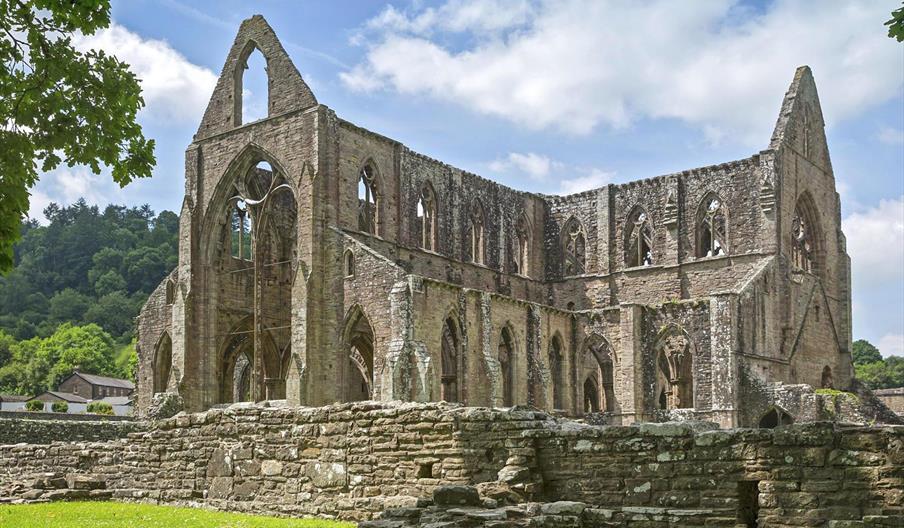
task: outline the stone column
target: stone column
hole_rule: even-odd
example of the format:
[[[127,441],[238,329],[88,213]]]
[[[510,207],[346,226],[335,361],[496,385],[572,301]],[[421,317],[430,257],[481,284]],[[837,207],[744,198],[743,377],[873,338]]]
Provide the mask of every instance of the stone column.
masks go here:
[[[644,420],[644,401],[645,387],[643,383],[643,373],[644,357],[642,329],[643,317],[643,308],[639,305],[622,304],[620,308],[620,348],[617,359],[617,368],[619,377],[618,392],[616,398],[621,408],[622,418],[622,425]]]
[[[738,370],[737,354],[738,348],[738,297],[734,294],[720,294],[710,297],[710,335],[712,395],[712,419],[724,427],[737,427]]]

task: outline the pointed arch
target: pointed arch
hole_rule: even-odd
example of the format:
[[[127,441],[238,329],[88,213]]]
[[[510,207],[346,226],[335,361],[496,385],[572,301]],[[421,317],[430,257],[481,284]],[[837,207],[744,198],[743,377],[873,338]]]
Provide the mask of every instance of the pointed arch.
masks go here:
[[[794,417],[779,406],[773,406],[760,418],[758,425],[761,428],[774,428],[780,426],[794,424]]]
[[[515,405],[516,398],[515,377],[517,357],[517,350],[515,342],[514,333],[511,325],[508,321],[502,328],[499,335],[499,340],[497,348],[497,358],[499,362],[500,372],[500,382],[502,401],[502,406],[509,407]]]
[[[584,413],[601,411],[615,412],[619,406],[615,393],[615,382],[614,378],[616,361],[616,357],[610,343],[601,335],[594,333],[586,337],[582,345],[581,364],[579,374],[582,381],[582,409]]]
[[[460,381],[459,377],[461,356],[461,343],[457,320],[450,315],[444,319],[441,337],[441,389],[440,400],[450,402],[458,402],[460,398]]]
[[[350,248],[345,250],[344,255],[343,262],[344,270],[344,274],[346,278],[352,278],[355,276],[356,268],[355,269],[356,264],[355,255],[353,251]]]
[[[821,252],[820,242],[822,238],[822,233],[818,218],[818,211],[812,196],[808,191],[804,191],[797,199],[791,221],[791,240],[790,249],[792,265],[797,269],[806,272],[817,274],[821,271],[821,263],[819,259]]]
[[[158,340],[155,349],[153,363],[153,393],[167,392],[172,365],[172,341],[168,331],[164,331]]]
[[[357,227],[359,231],[375,235],[380,235],[381,209],[381,196],[382,188],[376,163],[371,159],[367,159],[358,172],[357,181],[358,208],[357,213]]]
[[[356,304],[348,312],[345,319],[343,335],[345,370],[345,401],[357,401],[377,399],[374,390],[374,332],[369,319],[361,306]]]
[[[821,388],[828,389],[834,389],[834,380],[832,371],[831,366],[825,365],[822,371],[821,378]]]
[[[485,264],[485,228],[486,220],[485,211],[482,202],[476,197],[471,203],[469,214],[468,239],[469,258],[471,262],[482,265]]]
[[[583,225],[576,217],[572,216],[564,223],[562,231],[562,239],[561,243],[563,258],[563,275],[567,276],[580,275],[586,273],[586,233]]]
[[[564,341],[558,331],[554,333],[550,342],[548,362],[551,378],[553,398],[553,409],[560,410],[565,409],[565,393],[566,389],[565,382],[565,356]]]
[[[660,332],[655,348],[655,382],[654,387],[655,407],[661,410],[695,408],[694,381],[694,362],[695,348],[687,332],[674,325],[669,325]]]
[[[728,211],[723,199],[716,193],[711,191],[704,196],[698,206],[696,216],[696,254],[697,258],[716,256],[728,254],[729,249],[728,238]]]
[[[437,206],[436,195],[430,182],[425,182],[422,186],[418,197],[416,214],[417,216],[417,224],[420,235],[418,244],[422,248],[429,251],[437,251]]]
[[[654,245],[654,232],[652,222],[645,209],[639,205],[634,207],[626,218],[624,229],[625,238],[624,247],[625,254],[624,259],[626,268],[652,265],[654,261],[653,253]]]
[[[269,117],[270,113],[270,96],[269,61],[255,40],[249,39],[240,53],[235,63],[233,74],[234,90],[233,126],[237,126]],[[252,91],[260,90],[261,86],[265,91],[263,102],[263,108],[255,108],[249,96]],[[250,84],[246,78],[246,72],[251,69],[252,75],[259,76],[260,72],[255,71],[263,60],[263,84],[254,78]],[[256,66],[253,70],[250,65]],[[259,105],[262,101],[256,101]]]
[[[524,211],[521,211],[518,215],[514,227],[512,245],[511,251],[512,255],[512,273],[524,276],[529,276],[530,271],[529,267],[530,259],[531,237],[531,225]]]

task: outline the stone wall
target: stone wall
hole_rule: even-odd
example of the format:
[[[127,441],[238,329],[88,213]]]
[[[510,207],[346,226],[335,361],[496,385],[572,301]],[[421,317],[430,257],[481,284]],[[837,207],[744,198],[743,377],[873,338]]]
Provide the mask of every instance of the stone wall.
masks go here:
[[[83,418],[79,415],[57,415],[52,418],[41,417],[39,413],[1,413],[0,418],[0,444],[14,444],[25,443],[39,445],[45,445],[65,439],[75,442],[80,441],[107,441],[125,437],[130,433],[146,430],[147,424],[133,421],[100,419],[96,416]]]
[[[841,428],[825,423],[767,429],[714,430],[715,424],[697,422],[598,427],[552,418],[538,411],[456,407],[445,404],[362,403],[313,408],[274,408],[242,404],[156,422],[149,430],[106,442],[56,442],[51,445],[0,445],[0,499],[43,498],[39,484],[48,474],[89,480],[119,499],[202,505],[222,509],[262,513],[367,519],[386,509],[422,505],[441,484],[471,484],[492,504],[526,501],[577,501],[603,511],[611,523],[593,526],[738,526],[759,518],[767,526],[891,526],[904,520],[904,427]],[[629,524],[629,519],[640,515],[659,524]]]
[[[876,397],[882,401],[888,408],[900,415],[904,417],[904,387],[899,388],[885,389],[880,389],[873,391]]]

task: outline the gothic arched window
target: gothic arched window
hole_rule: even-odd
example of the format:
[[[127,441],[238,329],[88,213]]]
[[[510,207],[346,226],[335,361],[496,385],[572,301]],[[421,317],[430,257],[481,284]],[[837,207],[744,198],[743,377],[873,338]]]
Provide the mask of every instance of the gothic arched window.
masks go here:
[[[579,275],[585,273],[586,245],[586,237],[583,226],[576,218],[572,217],[566,223],[563,230],[563,238],[564,276]]]
[[[527,276],[529,272],[530,231],[528,222],[523,212],[519,217],[515,227],[513,238],[513,260],[512,258],[513,273]]]
[[[793,264],[796,268],[808,272],[814,272],[816,268],[815,264],[816,246],[818,238],[814,217],[814,207],[807,193],[798,198],[791,224],[791,255]]]
[[[500,366],[503,406],[508,407],[514,405],[514,372],[515,350],[512,336],[508,327],[503,327],[500,336],[500,340],[498,348],[498,358]]]
[[[483,207],[479,200],[475,200],[472,204],[470,215],[469,237],[470,239],[470,257],[471,261],[477,264],[484,264],[485,259],[484,255],[485,251],[484,227],[485,219]]]
[[[251,215],[244,200],[239,199],[235,203],[231,210],[230,219],[231,232],[230,241],[230,253],[233,258],[249,261],[252,260],[253,240],[252,220]]]
[[[377,234],[377,229],[379,218],[378,209],[379,211],[378,192],[376,182],[375,171],[371,165],[367,164],[362,169],[359,175],[358,184],[358,230],[373,234]]]
[[[459,337],[456,324],[451,317],[446,319],[442,330],[441,355],[441,400],[449,402],[459,402],[459,388],[458,377],[459,367],[458,363],[459,359]]]
[[[649,266],[653,264],[653,256],[652,252],[654,235],[652,225],[646,212],[638,207],[629,217],[625,226],[625,230],[627,234],[625,246],[625,267]]]
[[[560,336],[557,334],[552,337],[549,353],[549,367],[551,375],[553,387],[553,409],[564,409],[564,396],[565,390],[563,348],[562,341]]]
[[[722,200],[716,194],[710,194],[701,202],[697,216],[697,257],[709,257],[727,254],[728,250],[727,239],[727,214]]]
[[[429,184],[425,184],[422,189],[417,204],[417,217],[420,228],[420,247],[427,250],[436,251],[436,199],[433,190]]]

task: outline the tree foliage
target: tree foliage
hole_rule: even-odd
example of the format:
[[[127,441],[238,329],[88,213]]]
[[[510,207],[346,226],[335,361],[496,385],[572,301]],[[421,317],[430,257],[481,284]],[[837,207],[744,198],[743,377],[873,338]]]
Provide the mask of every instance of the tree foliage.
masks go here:
[[[855,376],[867,386],[872,389],[904,387],[904,358],[896,356],[890,356],[883,359],[878,348],[865,340],[858,340],[853,343],[853,352],[852,357],[855,369]]]
[[[36,395],[46,390],[55,390],[61,381],[75,370],[116,377],[130,377],[132,367],[129,363],[131,358],[122,359],[117,357],[122,353],[109,334],[96,325],[75,326],[69,323],[64,323],[48,338],[36,338],[14,343],[11,347],[12,359],[0,368],[0,392]]]
[[[853,342],[852,351],[852,360],[855,365],[863,365],[873,363],[882,360],[882,357],[877,347],[865,340],[861,339]]]
[[[113,180],[123,186],[135,178],[150,176],[155,161],[153,140],[146,139],[136,119],[137,113],[144,105],[138,80],[125,63],[99,50],[80,51],[74,48],[72,38],[77,33],[89,35],[110,25],[110,0],[0,0],[0,121],[0,246],[0,271],[8,271],[14,265],[13,246],[20,236],[20,223],[29,210],[29,190],[37,183],[39,171],[52,171],[64,162],[67,166],[86,165],[99,174],[103,165],[111,168]]]
[[[34,222],[23,225],[23,237],[15,247],[15,269],[5,276],[0,276],[0,329],[21,342],[34,337],[49,337],[61,323],[95,323],[111,334],[121,344],[128,343],[134,331],[134,318],[147,297],[177,263],[178,216],[166,210],[157,216],[147,206],[128,208],[111,204],[102,211],[81,201],[64,208],[52,203],[45,212],[49,223],[45,227]],[[0,338],[0,365],[4,364],[3,344]]]
[[[893,38],[900,42],[904,42],[904,7],[901,7],[891,13],[892,18],[885,22],[885,26],[889,26],[888,33],[889,38]]]

